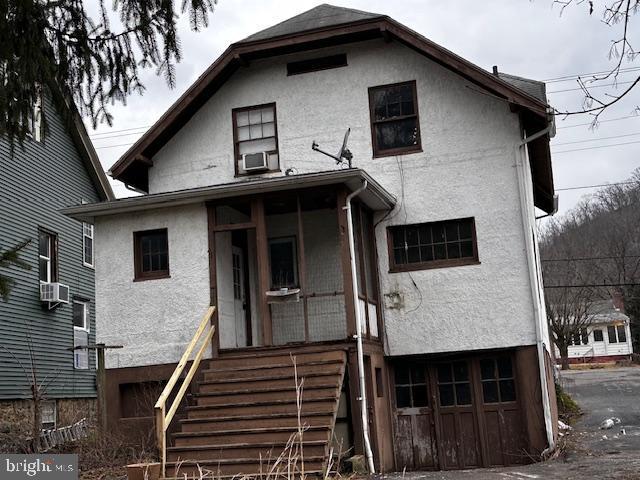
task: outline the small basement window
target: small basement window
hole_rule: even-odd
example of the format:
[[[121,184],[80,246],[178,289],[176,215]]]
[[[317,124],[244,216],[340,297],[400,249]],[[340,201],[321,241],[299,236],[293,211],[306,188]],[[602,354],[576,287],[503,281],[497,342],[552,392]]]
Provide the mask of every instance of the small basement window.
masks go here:
[[[416,86],[415,81],[369,88],[369,98],[372,136],[373,150],[373,157],[380,157],[421,151],[421,145]]]
[[[235,166],[236,175],[256,174],[279,170],[279,161],[277,131],[276,108],[275,103],[236,109],[233,110],[233,123]]]
[[[396,272],[473,264],[478,262],[475,228],[475,223],[473,218],[460,219],[419,224],[393,226],[388,228],[388,240],[390,260],[390,272]]]
[[[347,59],[346,54],[338,54],[336,55],[328,56],[287,63],[287,75],[289,76],[336,68],[347,66]]]
[[[57,415],[56,400],[42,401],[40,405],[41,427],[45,430],[52,429],[56,428],[57,422]]]
[[[168,230],[164,229],[134,232],[134,261],[135,281],[164,278],[169,278]]]

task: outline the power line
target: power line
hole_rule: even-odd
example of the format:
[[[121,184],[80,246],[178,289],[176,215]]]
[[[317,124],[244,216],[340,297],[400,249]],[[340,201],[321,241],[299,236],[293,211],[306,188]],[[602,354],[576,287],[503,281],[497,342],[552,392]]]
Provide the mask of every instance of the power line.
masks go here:
[[[598,119],[597,124],[617,121],[634,118],[640,118],[640,115],[634,114],[626,116],[611,119],[599,120]],[[593,125],[593,122],[588,122],[584,123],[562,126],[557,126],[556,129],[562,129],[573,128],[583,126],[588,126]]]
[[[570,142],[554,143],[553,146],[558,146],[584,143],[598,141],[613,139],[636,136],[640,135],[640,131],[635,133],[625,134],[613,136],[604,137],[588,139],[584,139]]]
[[[138,127],[133,127],[125,129],[108,131],[99,133],[91,134],[90,137],[94,137],[123,132],[129,132],[133,130],[147,129],[151,126],[140,126]]]
[[[566,75],[548,79],[540,80],[546,83],[554,83],[563,82],[579,78],[580,77],[598,75],[603,75],[607,74],[611,72],[611,70],[604,71],[584,73],[580,73],[571,75]],[[630,72],[640,70],[640,67],[630,67],[617,70],[622,73]]]
[[[640,143],[640,141],[635,141],[631,142],[625,142],[606,145],[588,147],[558,151],[553,152],[553,155],[555,155],[572,152],[589,150],[596,149],[612,147],[627,145],[636,144]]]
[[[586,257],[564,258],[541,259],[542,262],[551,262],[572,261],[583,261],[598,260],[619,259],[624,258],[622,259],[631,258],[640,258],[640,255],[627,255],[623,256],[608,256]]]
[[[636,184],[636,182],[617,182],[613,183],[610,183],[593,185],[579,186],[559,188],[556,188],[555,191],[564,191],[584,189],[603,187],[623,185],[632,184]]]
[[[634,81],[617,82],[613,82],[609,84],[595,85],[585,86],[587,90],[595,88],[602,88],[614,86],[623,85],[634,83],[635,79]],[[574,91],[580,91],[585,90],[581,87],[574,88],[566,89],[551,91],[547,92],[547,94],[562,93]]]

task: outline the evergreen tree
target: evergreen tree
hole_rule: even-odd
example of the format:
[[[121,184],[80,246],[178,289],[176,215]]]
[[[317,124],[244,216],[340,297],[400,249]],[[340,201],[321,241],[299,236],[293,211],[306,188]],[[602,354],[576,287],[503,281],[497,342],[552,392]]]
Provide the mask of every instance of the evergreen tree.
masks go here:
[[[14,266],[26,270],[30,270],[31,266],[26,262],[20,258],[20,252],[31,243],[31,240],[26,240],[13,247],[5,250],[0,250],[0,268],[4,269]],[[13,279],[4,275],[0,274],[0,297],[4,302],[8,301],[12,287],[15,283]]]
[[[0,128],[13,147],[15,141],[22,142],[29,132],[34,105],[38,104],[42,86],[55,89],[74,101],[81,114],[91,117],[94,127],[100,122],[112,123],[107,107],[115,101],[124,103],[129,94],[145,90],[140,78],[141,70],[152,68],[164,76],[171,87],[175,86],[175,63],[182,59],[177,31],[178,13],[188,13],[191,28],[197,31],[207,26],[217,0],[183,0],[177,9],[174,0],[112,0],[111,9],[107,8],[105,0],[98,0],[99,13],[93,19],[86,11],[83,0],[0,0]],[[116,17],[117,28],[112,27],[112,17]]]

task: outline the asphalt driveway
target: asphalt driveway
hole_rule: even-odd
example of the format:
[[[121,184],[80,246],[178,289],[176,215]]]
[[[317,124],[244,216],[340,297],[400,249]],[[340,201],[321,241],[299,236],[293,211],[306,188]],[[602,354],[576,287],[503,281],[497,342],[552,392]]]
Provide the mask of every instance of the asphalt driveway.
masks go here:
[[[623,368],[562,372],[561,382],[567,392],[571,394],[585,412],[566,439],[568,445],[564,456],[546,462],[519,467],[440,472],[408,472],[404,474],[384,475],[386,479],[395,480],[402,478],[416,480],[477,480],[510,479],[529,480],[533,479],[550,480],[603,480],[607,479],[626,480],[640,480],[640,367],[627,367]],[[620,423],[607,430],[599,429],[601,421],[612,417],[620,418]]]

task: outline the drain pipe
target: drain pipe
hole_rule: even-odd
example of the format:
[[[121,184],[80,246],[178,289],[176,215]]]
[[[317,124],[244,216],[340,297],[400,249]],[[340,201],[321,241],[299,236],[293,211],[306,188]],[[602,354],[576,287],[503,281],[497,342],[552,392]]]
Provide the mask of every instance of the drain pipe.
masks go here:
[[[546,315],[541,309],[541,299],[538,286],[539,282],[537,256],[535,252],[536,246],[534,233],[529,231],[536,226],[530,225],[527,198],[527,178],[524,169],[527,163],[524,148],[530,142],[547,134],[555,137],[555,123],[553,117],[550,123],[545,129],[525,138],[516,146],[516,164],[521,195],[521,206],[525,228],[525,238],[531,240],[525,242],[528,258],[532,296],[534,303],[534,315],[536,322],[536,343],[538,359],[538,364],[542,395],[542,401],[548,447],[540,454],[543,458],[553,451],[555,447],[551,409],[549,395],[549,386],[546,371],[544,342],[541,322],[546,321]]]
[[[350,260],[352,279],[353,297],[356,320],[356,331],[358,370],[360,397],[359,397],[364,440],[365,454],[369,470],[371,474],[375,473],[375,469],[370,439],[364,370],[364,360],[362,340],[362,324],[361,313],[359,308],[358,285],[355,252],[355,246],[351,206],[351,200],[367,188],[368,184],[367,180],[363,180],[362,186],[347,196],[345,206],[342,208],[346,211],[348,232]]]

